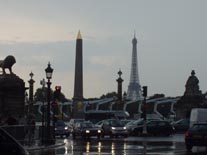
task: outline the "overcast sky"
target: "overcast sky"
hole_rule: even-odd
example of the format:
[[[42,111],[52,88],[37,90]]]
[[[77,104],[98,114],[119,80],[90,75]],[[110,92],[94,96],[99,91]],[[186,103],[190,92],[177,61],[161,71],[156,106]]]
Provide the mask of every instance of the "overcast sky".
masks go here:
[[[84,97],[98,97],[108,92],[117,91],[117,85],[116,80],[118,76],[117,72],[121,69],[123,73],[123,91],[127,91],[130,75],[132,47],[132,40],[135,30],[138,41],[138,55],[139,77],[141,85],[148,85],[149,96],[156,93],[163,93],[167,96],[179,96],[183,95],[185,88],[185,84],[193,68],[200,82],[199,85],[202,92],[207,92],[207,17],[207,0],[106,0],[102,1],[94,0],[0,0],[0,59],[4,59],[8,55],[15,55],[17,63],[13,66],[14,73],[24,80],[28,88],[29,72],[34,72],[35,89],[41,87],[40,80],[45,78],[45,69],[49,60],[54,71],[52,82],[52,89],[57,85],[62,86],[62,91],[68,99],[73,97],[74,83],[75,53],[75,40],[80,29],[83,39],[83,51]]]

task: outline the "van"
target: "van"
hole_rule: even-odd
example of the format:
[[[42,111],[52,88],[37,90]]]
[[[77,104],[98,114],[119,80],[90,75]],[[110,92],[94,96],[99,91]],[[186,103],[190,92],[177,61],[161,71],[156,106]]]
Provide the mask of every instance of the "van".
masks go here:
[[[207,109],[205,108],[194,108],[191,110],[190,119],[190,127],[194,126],[193,125],[193,124],[198,123],[202,123],[207,122]]]

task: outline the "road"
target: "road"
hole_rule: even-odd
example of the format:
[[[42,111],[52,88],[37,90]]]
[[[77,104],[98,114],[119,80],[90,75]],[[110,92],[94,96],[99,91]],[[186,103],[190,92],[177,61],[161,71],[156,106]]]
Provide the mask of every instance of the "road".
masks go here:
[[[56,138],[57,140],[65,143],[65,145],[59,147],[53,148],[48,149],[36,150],[30,152],[31,155],[207,155],[207,150],[203,147],[194,147],[192,152],[187,152],[185,148],[184,139],[183,134],[176,134],[169,137],[140,137],[116,138],[112,138],[106,137],[100,140],[98,140],[94,137],[87,141],[80,138],[73,140],[72,137],[65,139]]]

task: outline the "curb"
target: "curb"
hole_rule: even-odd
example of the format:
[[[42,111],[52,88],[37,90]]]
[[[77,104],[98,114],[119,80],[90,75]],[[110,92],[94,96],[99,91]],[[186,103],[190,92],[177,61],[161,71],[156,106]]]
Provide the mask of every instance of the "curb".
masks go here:
[[[53,148],[65,145],[65,143],[57,143],[59,144],[50,145],[46,146],[48,145],[34,147],[27,147],[29,148],[26,147],[27,152],[28,151],[37,150],[41,150],[46,149]]]

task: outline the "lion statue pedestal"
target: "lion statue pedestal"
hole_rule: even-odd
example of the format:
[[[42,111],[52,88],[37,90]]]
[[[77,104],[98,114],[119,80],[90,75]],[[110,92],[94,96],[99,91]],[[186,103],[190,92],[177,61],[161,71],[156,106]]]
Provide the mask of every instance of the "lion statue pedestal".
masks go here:
[[[17,76],[12,72],[12,67],[15,62],[16,64],[16,61],[14,57],[10,55],[3,60],[0,60],[0,67],[1,67],[3,71],[1,75],[0,73],[0,114],[1,118],[4,118],[9,116],[7,115],[11,115],[17,118],[21,115],[22,116],[24,115],[25,111],[24,112],[25,106],[25,85],[24,81]],[[10,74],[7,74],[5,71],[6,68],[8,68],[10,72]]]

